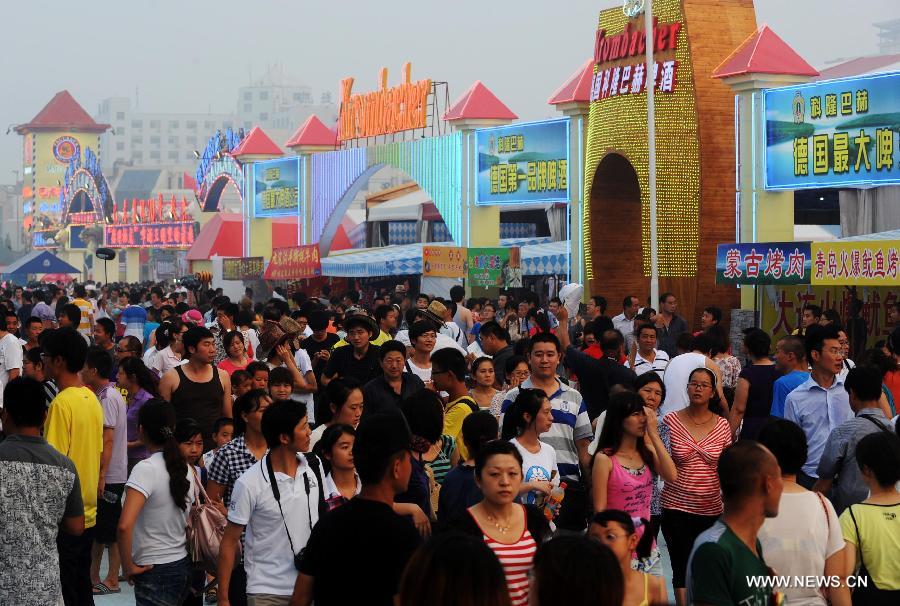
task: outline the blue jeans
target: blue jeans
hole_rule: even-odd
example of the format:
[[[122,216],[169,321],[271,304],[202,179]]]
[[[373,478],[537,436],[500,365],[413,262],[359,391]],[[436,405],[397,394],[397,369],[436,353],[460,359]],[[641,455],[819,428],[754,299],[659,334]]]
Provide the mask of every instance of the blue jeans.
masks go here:
[[[187,595],[189,590],[190,570],[190,562],[189,557],[175,562],[154,565],[152,569],[134,578],[135,606],[180,606]]]

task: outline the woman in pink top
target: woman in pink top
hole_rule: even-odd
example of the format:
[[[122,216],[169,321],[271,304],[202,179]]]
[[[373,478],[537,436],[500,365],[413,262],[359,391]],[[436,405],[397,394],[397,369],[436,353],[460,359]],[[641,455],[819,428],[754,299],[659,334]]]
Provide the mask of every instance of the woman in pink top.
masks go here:
[[[237,370],[245,370],[251,361],[248,355],[244,342],[243,335],[238,331],[231,331],[226,333],[222,338],[222,343],[226,353],[227,357],[218,364],[218,368],[225,371],[230,375]]]
[[[677,469],[677,480],[665,484],[662,495],[663,518],[662,529],[669,552],[673,571],[673,585],[678,603],[683,605],[685,598],[685,577],[687,564],[694,542],[698,535],[713,525],[723,510],[723,505],[717,473],[718,460],[725,448],[732,444],[732,433],[728,421],[718,413],[721,409],[716,382],[716,375],[704,366],[691,372],[687,385],[689,404],[687,408],[665,415],[660,429],[663,442],[668,444],[669,450]]]
[[[677,477],[676,467],[658,433],[656,412],[644,405],[643,397],[633,392],[622,392],[611,397],[593,466],[592,477],[594,510],[598,512],[610,509],[626,511],[636,523],[639,538],[644,533],[644,525],[650,522],[654,476],[658,474],[667,482],[674,482]],[[639,569],[645,572],[658,561],[658,553],[654,546],[635,555]]]

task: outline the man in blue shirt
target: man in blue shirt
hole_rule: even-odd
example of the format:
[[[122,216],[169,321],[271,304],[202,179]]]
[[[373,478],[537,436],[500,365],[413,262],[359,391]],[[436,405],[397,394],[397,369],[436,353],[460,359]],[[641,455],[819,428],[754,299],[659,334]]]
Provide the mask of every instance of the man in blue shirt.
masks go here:
[[[815,486],[817,492],[829,494],[838,516],[849,506],[867,499],[869,492],[856,459],[856,447],[859,441],[868,434],[892,430],[889,420],[885,417],[878,403],[882,393],[882,374],[877,368],[862,366],[850,370],[845,380],[845,388],[849,395],[850,404],[855,416],[840,426],[828,436],[817,470],[819,479]]]
[[[843,367],[843,355],[837,330],[833,327],[810,326],[807,330],[805,341],[807,355],[812,363],[810,378],[790,393],[786,398],[784,418],[798,424],[803,430],[808,442],[807,460],[797,478],[797,482],[810,490],[818,478],[817,468],[829,435],[836,428],[853,417],[848,395],[838,375]]]
[[[773,386],[773,398],[771,410],[771,416],[784,417],[784,406],[787,395],[809,379],[809,375],[804,342],[800,337],[792,336],[786,336],[777,342],[775,356],[775,368],[782,376],[776,380]]]

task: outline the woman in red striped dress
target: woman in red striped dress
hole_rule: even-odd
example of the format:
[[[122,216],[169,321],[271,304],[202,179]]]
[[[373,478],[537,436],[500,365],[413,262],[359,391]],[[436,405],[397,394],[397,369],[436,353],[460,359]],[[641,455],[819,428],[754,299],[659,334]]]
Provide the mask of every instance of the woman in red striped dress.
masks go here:
[[[515,502],[522,480],[522,456],[510,442],[497,440],[487,443],[475,460],[475,480],[483,494],[483,501],[469,508],[452,525],[462,531],[479,536],[498,558],[504,571],[512,606],[522,606],[528,604],[529,594],[529,581],[528,576],[537,547],[549,535],[549,526],[542,512],[534,507],[522,505]]]
[[[661,501],[663,511],[662,530],[668,548],[673,571],[673,585],[679,606],[684,604],[686,567],[694,541],[699,534],[711,527],[723,510],[723,505],[717,473],[718,460],[723,450],[733,443],[729,422],[720,413],[720,403],[716,387],[716,376],[711,370],[702,367],[694,370],[690,375],[687,387],[690,404],[687,408],[667,414],[660,425],[660,437],[669,450],[677,470],[677,479],[664,485]]]

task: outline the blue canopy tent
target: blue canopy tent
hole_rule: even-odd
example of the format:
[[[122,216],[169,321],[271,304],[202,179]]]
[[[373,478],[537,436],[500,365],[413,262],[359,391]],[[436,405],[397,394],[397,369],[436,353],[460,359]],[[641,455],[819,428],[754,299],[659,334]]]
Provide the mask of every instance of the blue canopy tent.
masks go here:
[[[78,274],[82,273],[81,271],[50,252],[45,250],[37,250],[31,252],[14,262],[8,265],[3,271],[3,276],[12,276],[10,275],[22,276],[32,274]]]
[[[328,257],[321,259],[322,275],[327,276],[356,277],[399,275],[414,275],[422,273],[422,243],[418,243],[333,253]],[[543,238],[517,238],[501,239],[500,244],[505,247],[516,246],[521,247],[521,256],[524,275],[545,275],[568,274],[569,241],[551,242],[549,238]],[[441,243],[429,243],[428,246],[453,246],[452,241]]]

